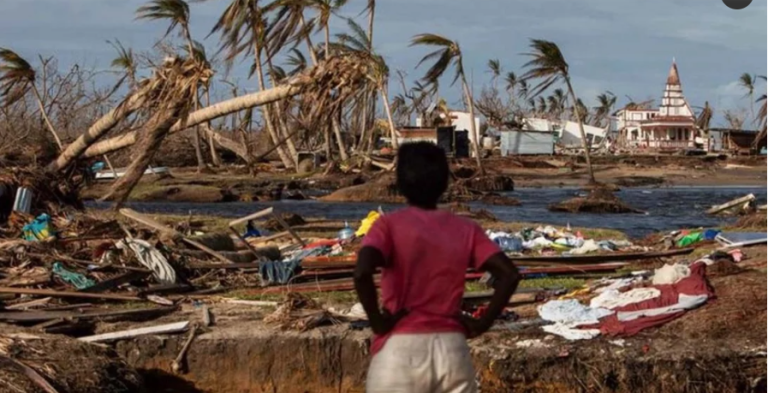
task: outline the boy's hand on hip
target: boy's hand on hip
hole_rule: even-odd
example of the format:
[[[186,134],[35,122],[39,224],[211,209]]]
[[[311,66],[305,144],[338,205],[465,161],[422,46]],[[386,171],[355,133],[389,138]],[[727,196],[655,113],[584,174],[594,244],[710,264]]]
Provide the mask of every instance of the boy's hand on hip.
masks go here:
[[[408,310],[404,309],[400,310],[394,314],[391,314],[388,310],[384,309],[381,313],[380,319],[375,321],[373,320],[369,321],[373,332],[377,335],[384,335],[388,333],[393,330],[397,323],[404,317],[408,314]]]
[[[474,338],[479,336],[488,331],[492,325],[493,322],[488,322],[483,319],[477,319],[467,315],[462,314],[459,319],[462,324],[467,330],[467,338]]]

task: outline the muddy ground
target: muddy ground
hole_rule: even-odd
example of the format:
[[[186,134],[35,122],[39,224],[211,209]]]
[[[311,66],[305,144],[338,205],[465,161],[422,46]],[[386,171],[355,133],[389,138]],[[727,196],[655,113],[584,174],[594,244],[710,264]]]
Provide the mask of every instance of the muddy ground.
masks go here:
[[[327,192],[360,185],[377,179],[376,171],[366,170],[360,173],[332,173],[328,175],[318,172],[313,174],[299,175],[264,166],[261,171],[252,177],[244,168],[232,167],[220,169],[211,174],[197,174],[195,168],[171,168],[171,177],[161,178],[147,176],[132,193],[130,199],[139,201],[218,202],[315,198],[319,191]],[[593,158],[594,170],[598,181],[623,187],[764,185],[766,177],[766,161],[764,157],[737,157],[733,158],[666,156],[598,156]],[[489,175],[509,177],[515,187],[552,187],[583,186],[587,181],[587,172],[579,157],[555,157],[489,158],[484,162]],[[382,194],[374,192],[357,191],[351,189],[336,195],[334,200],[353,201],[371,201],[369,196]],[[81,195],[87,199],[96,199],[107,193],[110,183],[105,181],[93,182]],[[466,177],[460,170],[472,166],[470,161],[455,162],[453,167],[458,179]]]

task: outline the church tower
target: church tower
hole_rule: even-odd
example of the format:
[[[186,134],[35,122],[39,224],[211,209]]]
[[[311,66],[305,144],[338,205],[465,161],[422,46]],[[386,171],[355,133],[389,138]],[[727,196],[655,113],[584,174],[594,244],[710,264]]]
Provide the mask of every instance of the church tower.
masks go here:
[[[666,83],[659,111],[659,117],[695,117],[683,94],[678,68],[674,58],[673,60]]]

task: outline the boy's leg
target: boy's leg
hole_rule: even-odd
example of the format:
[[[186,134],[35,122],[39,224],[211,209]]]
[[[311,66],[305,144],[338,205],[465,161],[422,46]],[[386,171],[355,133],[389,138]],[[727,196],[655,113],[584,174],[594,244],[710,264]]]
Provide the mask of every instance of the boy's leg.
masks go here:
[[[366,392],[373,393],[427,393],[433,391],[434,379],[430,346],[431,339],[434,335],[394,335],[388,339],[385,345],[373,358],[369,367],[366,383]]]
[[[477,386],[475,378],[475,373],[466,339],[464,335],[460,333],[446,333],[436,335],[435,343],[432,347],[432,356],[434,360],[434,370],[437,380],[437,384],[436,391],[443,393],[477,393]]]

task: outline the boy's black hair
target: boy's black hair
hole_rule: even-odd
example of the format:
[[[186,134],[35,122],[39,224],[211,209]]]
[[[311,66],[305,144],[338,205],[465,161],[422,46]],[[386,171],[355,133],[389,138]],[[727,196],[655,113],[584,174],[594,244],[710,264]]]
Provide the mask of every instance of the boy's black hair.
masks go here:
[[[396,174],[397,178],[397,188],[410,205],[425,208],[435,208],[441,196],[447,189],[449,178],[449,167],[444,150],[436,145],[428,142],[405,143],[399,148]]]

